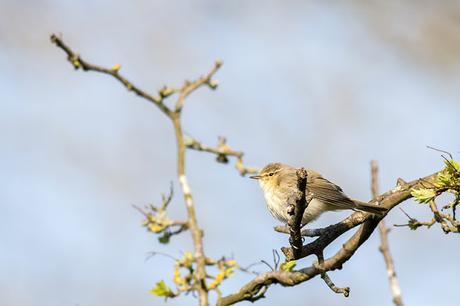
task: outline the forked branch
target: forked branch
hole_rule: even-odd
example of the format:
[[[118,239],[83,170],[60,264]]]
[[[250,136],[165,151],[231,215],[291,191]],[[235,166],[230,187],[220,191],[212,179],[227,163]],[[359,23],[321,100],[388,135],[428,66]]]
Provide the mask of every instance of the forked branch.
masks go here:
[[[368,239],[384,216],[375,216],[368,213],[360,212],[356,212],[341,222],[318,231],[322,234],[316,240],[302,247],[301,253],[302,257],[322,252],[330,243],[347,231],[361,224],[359,228],[352,237],[348,239],[338,251],[332,257],[325,259],[320,268],[316,265],[289,272],[280,270],[265,273],[261,274],[243,286],[237,291],[218,300],[217,306],[231,305],[244,300],[252,300],[257,293],[264,288],[273,284],[280,284],[283,286],[295,286],[325,272],[343,268],[343,264],[347,262],[364,242]],[[416,187],[421,186],[422,182],[432,182],[436,178],[437,172],[421,179],[400,185],[393,189],[378,196],[376,200],[370,201],[370,203],[377,201],[382,205],[389,210],[411,197],[411,189]],[[294,258],[291,249],[286,247],[287,261]]]

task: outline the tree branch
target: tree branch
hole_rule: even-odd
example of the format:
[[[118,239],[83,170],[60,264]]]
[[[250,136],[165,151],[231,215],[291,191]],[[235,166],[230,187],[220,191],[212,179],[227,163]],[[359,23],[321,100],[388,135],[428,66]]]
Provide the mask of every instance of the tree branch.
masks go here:
[[[300,251],[302,247],[303,243],[301,232],[301,224],[303,216],[305,210],[308,206],[311,200],[310,196],[307,200],[307,185],[308,175],[307,171],[303,168],[296,170],[297,178],[297,191],[295,195],[295,202],[288,205],[288,215],[290,215],[288,222],[290,237],[291,250],[293,254],[294,259],[297,259],[300,255]],[[293,202],[291,198],[291,202]]]
[[[205,75],[196,80],[191,82],[189,81],[185,81],[184,85],[179,91],[179,97],[176,103],[175,112],[181,112],[185,102],[185,100],[188,96],[190,94],[195,90],[204,85],[206,85],[210,88],[214,90],[218,87],[218,82],[212,79],[212,78],[222,65],[224,63],[220,60],[216,60],[212,69]]]
[[[388,235],[389,229],[385,225],[384,219],[379,222],[379,230],[381,241],[379,249],[382,254],[383,255],[387,271],[387,273],[390,285],[390,289],[393,297],[393,303],[397,306],[403,306],[401,291],[396,274],[393,259],[389,247],[388,239]],[[372,195],[374,199],[378,196],[378,169],[377,162],[373,160],[371,163],[371,187]]]
[[[213,147],[203,144],[197,140],[186,136],[185,143],[186,147],[193,150],[215,154],[217,162],[224,163],[228,163],[229,161],[228,157],[235,157],[236,161],[235,166],[239,173],[243,176],[247,174],[251,174],[258,173],[259,169],[254,167],[248,167],[244,166],[243,162],[243,158],[244,154],[242,151],[236,151],[231,148],[227,143],[225,137],[219,137],[217,147]]]
[[[172,121],[175,133],[177,146],[177,171],[188,215],[185,227],[189,229],[192,235],[193,244],[195,249],[194,259],[196,263],[196,268],[193,275],[194,281],[192,288],[197,291],[199,298],[200,306],[206,306],[209,304],[208,299],[208,289],[206,285],[206,258],[203,247],[203,232],[198,225],[191,190],[185,174],[185,152],[186,147],[181,122],[181,113],[185,100],[190,94],[201,86],[206,85],[212,89],[216,88],[218,83],[211,79],[222,65],[221,61],[217,60],[209,73],[192,82],[186,81],[180,89],[173,89],[165,86],[159,92],[159,96],[154,96],[144,91],[129,81],[119,73],[120,65],[115,65],[110,69],[92,64],[83,59],[69,47],[65,44],[61,38],[53,33],[50,38],[53,43],[67,54],[69,62],[73,65],[75,69],[81,69],[85,71],[94,71],[109,75],[121,82],[129,91],[132,91],[141,97],[154,104]],[[163,103],[164,99],[175,94],[179,95],[176,102],[174,112]]]
[[[188,183],[185,171],[185,160],[186,148],[208,152],[216,155],[219,162],[227,162],[227,158],[231,156],[236,158],[236,167],[241,175],[258,172],[256,168],[243,166],[243,152],[234,151],[226,145],[225,139],[220,140],[217,148],[206,146],[195,140],[189,141],[184,135],[182,127],[181,114],[187,97],[194,91],[204,85],[214,90],[219,83],[211,79],[221,66],[223,62],[217,61],[208,73],[193,81],[185,81],[182,87],[176,89],[165,86],[156,95],[152,95],[136,86],[119,73],[120,65],[114,65],[111,69],[92,64],[84,60],[63,42],[61,38],[53,34],[50,41],[66,53],[69,61],[75,69],[81,69],[85,71],[93,71],[109,75],[121,82],[124,87],[157,106],[172,122],[174,128],[177,146],[177,171],[187,212],[187,218],[186,222],[170,220],[166,222],[169,226],[173,225],[178,226],[182,229],[190,229],[194,247],[194,253],[190,260],[190,278],[186,285],[176,293],[193,291],[198,293],[200,306],[205,306],[209,304],[208,298],[209,290],[215,290],[218,294],[217,305],[230,305],[244,300],[253,301],[263,298],[270,285],[279,283],[284,286],[293,286],[320,275],[332,290],[348,295],[349,288],[337,288],[325,272],[343,268],[342,266],[370,236],[384,216],[375,216],[371,214],[362,212],[356,212],[340,222],[322,229],[300,230],[304,206],[308,205],[308,195],[305,195],[306,189],[302,187],[303,182],[300,178],[298,188],[304,193],[297,199],[292,220],[286,231],[291,234],[291,248],[282,248],[287,261],[308,256],[313,254],[318,256],[318,264],[295,271],[276,270],[261,274],[232,294],[222,297],[219,290],[216,275],[216,283],[214,287],[206,285],[206,278],[210,278],[206,271],[206,265],[210,263],[204,252],[203,243],[203,232],[198,224],[191,189]],[[424,187],[426,183],[433,185],[433,181],[438,173],[407,183],[403,182],[393,189],[370,201],[379,203],[389,210],[411,197],[411,190],[415,187]],[[325,260],[322,258],[323,251],[328,245],[342,234],[358,225],[362,225],[343,245],[333,256]],[[440,218],[451,223],[455,230],[460,228],[455,218],[455,206],[452,207],[454,213],[453,217],[447,217],[439,212],[433,200],[431,208],[435,216],[434,220],[441,223],[444,230],[445,224],[441,222]],[[177,99],[173,110],[164,104],[164,99],[176,94]],[[302,236],[317,237],[314,241],[306,245],[302,245]],[[169,291],[167,296],[176,295],[173,291]],[[286,228],[278,230],[285,232]]]
[[[313,242],[302,247],[302,257],[313,254],[317,254],[338,237],[348,230],[360,224],[362,224],[352,237],[345,242],[340,250],[331,257],[325,260],[321,268],[315,265],[291,272],[279,270],[261,274],[243,286],[237,291],[218,300],[217,305],[221,306],[230,305],[245,300],[250,300],[265,287],[275,284],[280,284],[284,286],[295,286],[325,272],[343,268],[343,264],[349,260],[360,246],[368,239],[384,216],[373,216],[372,214],[361,212],[356,212],[339,223],[328,227],[322,230],[323,234]],[[389,210],[411,197],[411,189],[418,186],[421,186],[422,182],[433,182],[438,172],[420,179],[399,185],[395,188],[378,196],[376,200],[370,201],[370,203],[377,201],[382,205]],[[288,254],[293,258],[289,248],[285,248]]]
[[[161,111],[167,115],[170,116],[172,112],[163,102],[163,95],[155,96],[149,94],[136,86],[129,81],[119,73],[120,65],[115,65],[111,68],[107,68],[99,66],[92,64],[81,58],[79,54],[71,50],[71,48],[66,45],[61,38],[54,34],[52,34],[50,38],[52,43],[53,43],[67,54],[67,58],[69,62],[73,65],[75,69],[82,69],[85,71],[93,71],[98,72],[109,75],[115,78],[119,81],[125,86],[128,91],[133,91],[137,95],[158,106]]]

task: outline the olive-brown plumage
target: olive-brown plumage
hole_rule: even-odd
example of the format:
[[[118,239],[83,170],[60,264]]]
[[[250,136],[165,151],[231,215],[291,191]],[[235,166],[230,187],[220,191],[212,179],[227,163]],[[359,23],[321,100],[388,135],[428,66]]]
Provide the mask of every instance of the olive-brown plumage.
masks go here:
[[[312,193],[313,197],[304,213],[302,220],[302,224],[306,224],[316,219],[324,212],[329,211],[349,209],[354,210],[360,210],[377,214],[385,213],[386,209],[382,207],[365,203],[350,199],[343,191],[340,187],[324,178],[318,173],[312,170],[307,169],[307,188],[308,192]],[[289,198],[297,191],[297,169],[288,165],[279,163],[272,163],[265,166],[257,175],[250,177],[258,180],[264,194],[270,213],[277,219],[284,223],[287,223],[289,216],[287,212]]]

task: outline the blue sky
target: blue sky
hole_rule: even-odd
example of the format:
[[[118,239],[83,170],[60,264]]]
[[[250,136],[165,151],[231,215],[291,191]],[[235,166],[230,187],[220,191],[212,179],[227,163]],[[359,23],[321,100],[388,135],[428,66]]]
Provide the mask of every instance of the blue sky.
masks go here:
[[[172,180],[177,191],[174,138],[171,125],[156,108],[127,92],[109,77],[72,70],[63,53],[49,42],[49,33],[62,33],[64,40],[88,60],[108,67],[119,62],[126,77],[152,93],[166,84],[173,85],[207,72],[215,59],[222,58],[225,64],[216,76],[221,85],[215,93],[203,88],[188,98],[183,117],[186,132],[208,144],[215,144],[219,135],[226,136],[231,147],[245,151],[246,163],[259,167],[274,160],[314,169],[341,186],[352,198],[369,199],[369,160],[379,161],[381,191],[391,188],[398,177],[413,179],[434,172],[443,165],[438,153],[425,149],[428,144],[458,154],[459,72],[458,48],[460,37],[455,17],[460,11],[455,4],[380,4],[280,1],[192,1],[186,3],[178,1],[6,1],[0,13],[0,170],[0,203],[3,212],[0,227],[0,304],[5,305],[161,305],[163,301],[147,293],[157,280],[171,278],[173,262],[160,256],[146,261],[148,251],[162,251],[178,257],[192,247],[187,232],[165,247],[141,227],[142,216],[130,206],[158,202]],[[205,249],[211,257],[234,256],[243,266],[264,259],[270,261],[272,251],[286,244],[286,237],[271,231],[276,222],[267,212],[261,192],[254,182],[239,176],[232,166],[219,165],[206,153],[188,152],[187,171],[196,202],[199,222],[205,231]],[[453,288],[460,266],[453,254],[458,254],[458,237],[444,235],[438,227],[412,232],[405,228],[393,228],[389,238],[406,305],[456,305],[458,296]],[[259,305],[391,305],[383,259],[377,249],[379,241],[376,232],[341,271],[330,273],[337,285],[352,287],[349,299],[332,293],[318,278],[294,288],[272,287]],[[240,273],[223,285],[224,294],[233,291],[252,276]],[[410,201],[402,205],[413,217],[430,218],[426,208]],[[174,198],[170,212],[176,219],[186,216],[180,195]],[[345,213],[327,214],[314,225],[318,226],[337,222]],[[406,222],[404,215],[397,208],[387,217],[389,224]],[[193,296],[168,301],[168,305],[193,304]],[[338,240],[327,251],[330,255],[344,240]],[[310,257],[300,264],[309,265]]]

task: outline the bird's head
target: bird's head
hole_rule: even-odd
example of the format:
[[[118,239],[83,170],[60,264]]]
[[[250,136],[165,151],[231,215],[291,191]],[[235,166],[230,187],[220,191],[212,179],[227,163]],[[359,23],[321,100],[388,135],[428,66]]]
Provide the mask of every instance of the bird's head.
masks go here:
[[[263,189],[269,189],[277,185],[281,174],[286,168],[287,166],[280,163],[271,163],[267,165],[258,173],[259,174],[250,177],[250,178],[258,180],[258,181],[260,185]]]

